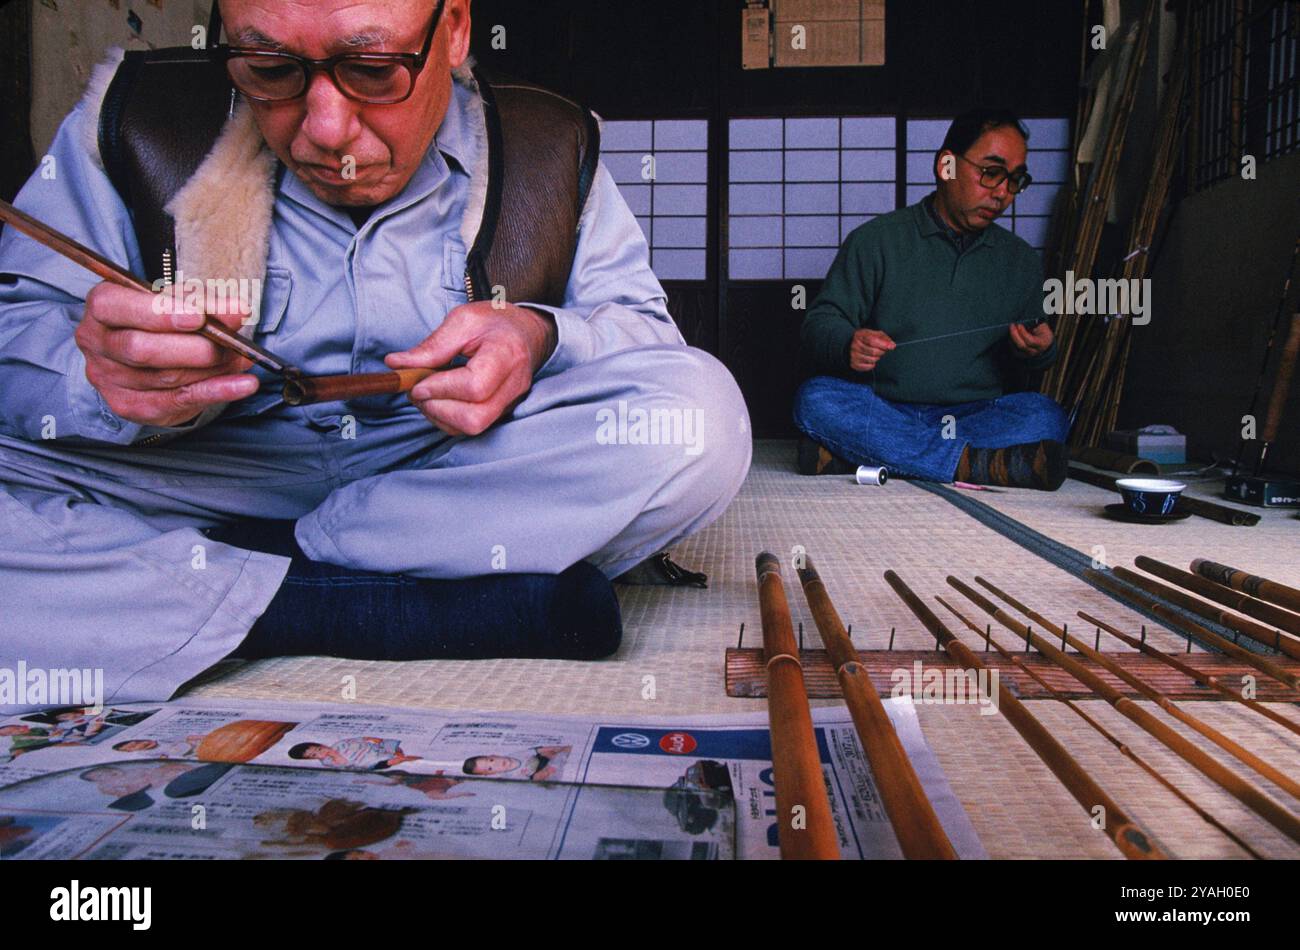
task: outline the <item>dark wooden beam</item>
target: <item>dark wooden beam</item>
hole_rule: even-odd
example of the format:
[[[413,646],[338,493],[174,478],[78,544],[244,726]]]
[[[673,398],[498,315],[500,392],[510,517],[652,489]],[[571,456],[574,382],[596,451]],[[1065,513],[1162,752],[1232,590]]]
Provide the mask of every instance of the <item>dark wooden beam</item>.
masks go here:
[[[11,201],[34,168],[34,158],[30,132],[31,80],[31,9],[28,0],[0,0],[0,197]]]

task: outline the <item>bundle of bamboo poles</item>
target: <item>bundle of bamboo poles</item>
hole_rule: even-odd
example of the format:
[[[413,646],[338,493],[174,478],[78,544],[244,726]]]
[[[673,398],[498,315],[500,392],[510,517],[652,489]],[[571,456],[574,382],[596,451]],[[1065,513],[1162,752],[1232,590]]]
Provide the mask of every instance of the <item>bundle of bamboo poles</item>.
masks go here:
[[[1131,226],[1126,245],[1131,254],[1122,264],[1120,276],[1124,281],[1141,280],[1149,274],[1151,258],[1149,250],[1153,245],[1167,203],[1177,155],[1185,135],[1187,124],[1184,106],[1186,78],[1185,56],[1180,56],[1173,70],[1165,97],[1153,151],[1148,186]],[[1073,433],[1075,444],[1086,445],[1098,444],[1108,432],[1115,428],[1131,343],[1132,321],[1123,317],[1107,320],[1101,340],[1090,361],[1091,365],[1075,398],[1077,408]]]
[[[1069,270],[1081,277],[1092,275],[1103,226],[1114,193],[1119,161],[1121,156],[1156,11],[1157,0],[1148,0],[1137,34],[1128,69],[1116,97],[1117,104],[1112,113],[1100,162],[1090,169],[1083,163],[1075,162],[1075,192],[1069,208],[1077,218],[1066,223],[1056,258],[1056,276],[1061,277]],[[1065,369],[1070,363],[1079,324],[1078,315],[1068,313],[1060,316],[1056,329],[1060,356],[1054,367],[1044,378],[1043,391],[1060,401],[1059,393],[1064,387]],[[1075,130],[1078,137],[1083,135],[1081,127]]]
[[[1056,329],[1060,357],[1043,379],[1042,391],[1063,405],[1072,420],[1071,445],[1094,445],[1115,426],[1127,363],[1132,325],[1128,316],[1091,316],[1068,313],[1060,315]],[[1112,116],[1102,157],[1088,177],[1076,164],[1076,175],[1087,178],[1085,200],[1073,195],[1064,208],[1066,223],[1058,234],[1060,245],[1052,260],[1062,279],[1068,270],[1078,279],[1091,278],[1097,268],[1097,256],[1106,214],[1114,192],[1135,98],[1150,42],[1155,4],[1150,3],[1141,21],[1117,106]],[[1128,230],[1125,259],[1118,266],[1118,278],[1127,282],[1146,278],[1150,267],[1150,253],[1164,214],[1178,155],[1185,137],[1189,110],[1185,108],[1191,44],[1183,39],[1175,56],[1152,145],[1147,187]],[[1069,227],[1077,213],[1077,231],[1071,235]]]

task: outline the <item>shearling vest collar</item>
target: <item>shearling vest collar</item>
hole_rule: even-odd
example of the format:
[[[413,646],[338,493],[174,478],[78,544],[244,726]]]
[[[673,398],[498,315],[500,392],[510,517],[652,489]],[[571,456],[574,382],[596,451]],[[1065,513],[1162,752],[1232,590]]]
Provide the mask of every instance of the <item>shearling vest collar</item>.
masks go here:
[[[275,194],[275,158],[263,141],[250,110],[241,104],[223,70],[202,51],[184,48],[117,54],[96,70],[82,110],[87,146],[130,208],[148,279],[157,281],[171,267],[199,280],[264,277]],[[578,229],[599,157],[599,127],[593,114],[564,97],[524,82],[486,78],[467,64],[453,72],[457,82],[472,91],[473,103],[464,114],[475,132],[469,196],[460,231],[468,252],[466,282],[470,299],[487,299],[500,286],[506,299],[561,305],[575,253]]]

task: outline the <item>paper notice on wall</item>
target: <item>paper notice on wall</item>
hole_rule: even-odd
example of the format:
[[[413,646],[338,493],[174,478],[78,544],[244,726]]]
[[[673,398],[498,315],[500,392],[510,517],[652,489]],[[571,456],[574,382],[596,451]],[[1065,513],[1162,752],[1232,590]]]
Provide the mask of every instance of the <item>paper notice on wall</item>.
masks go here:
[[[746,69],[764,69],[770,67],[771,57],[771,28],[770,11],[764,6],[750,5],[742,13],[742,67]]]
[[[744,13],[743,61],[745,68],[787,67],[877,66],[885,63],[885,0],[770,0],[770,8],[751,5]],[[758,30],[771,33],[759,39]]]

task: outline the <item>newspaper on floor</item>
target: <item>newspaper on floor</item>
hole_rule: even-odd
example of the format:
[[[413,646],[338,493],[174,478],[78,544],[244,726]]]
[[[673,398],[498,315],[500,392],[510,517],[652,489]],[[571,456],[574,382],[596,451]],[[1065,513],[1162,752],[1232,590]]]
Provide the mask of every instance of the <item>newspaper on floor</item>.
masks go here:
[[[383,859],[440,857],[546,859],[759,859],[779,856],[767,713],[658,719],[586,718],[299,703],[182,701],[28,713],[0,720],[0,857],[174,859],[234,858]],[[902,856],[846,709],[814,710],[817,739],[843,857],[857,860]],[[969,859],[987,856],[924,738],[909,698],[884,703],[958,856]]]

